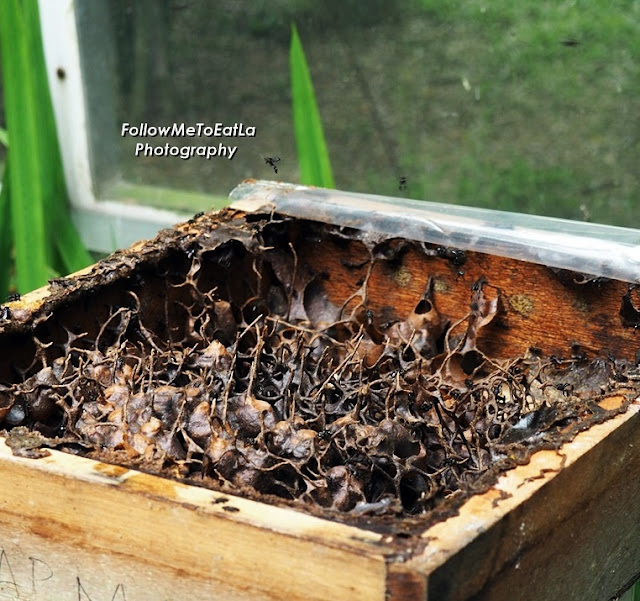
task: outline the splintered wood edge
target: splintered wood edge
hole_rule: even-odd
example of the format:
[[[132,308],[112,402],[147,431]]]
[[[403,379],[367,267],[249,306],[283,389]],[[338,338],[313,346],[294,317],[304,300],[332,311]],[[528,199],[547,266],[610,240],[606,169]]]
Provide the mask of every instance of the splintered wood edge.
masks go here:
[[[53,450],[48,458],[30,459],[15,456],[0,438],[0,525],[5,533],[17,529],[68,545],[87,548],[93,553],[120,554],[169,570],[229,587],[236,583],[242,590],[253,591],[255,597],[269,596],[296,599],[383,599],[385,592],[385,556],[388,552],[381,535],[295,511],[177,482],[125,468]]]
[[[396,571],[402,574],[412,570],[427,576],[468,545],[480,535],[488,530],[516,508],[529,499],[559,474],[570,469],[573,464],[640,412],[640,399],[636,399],[625,412],[578,434],[574,439],[556,450],[542,450],[533,454],[529,463],[517,467],[504,473],[490,490],[483,494],[471,497],[460,509],[458,514],[431,527],[422,535],[428,542],[422,553],[412,558],[401,566],[391,567],[391,572]]]
[[[22,295],[19,300],[4,303],[14,312],[17,310],[26,310],[30,312],[34,312],[41,308],[44,303],[53,293],[49,285],[46,285]],[[94,263],[77,271],[65,276],[65,279],[73,279],[91,275],[92,271],[98,263]],[[139,249],[143,248],[148,241],[144,240],[135,243],[126,250],[134,252]],[[185,224],[179,224],[180,230],[184,229]]]
[[[39,288],[26,293],[18,300],[5,302],[13,311],[23,309],[33,312],[39,309],[48,298],[54,294],[48,284]],[[66,276],[65,279],[73,279],[91,275],[94,269],[100,263],[99,261]],[[154,239],[141,239],[125,249],[128,253],[134,253],[141,250]],[[182,222],[176,224],[172,229],[185,233],[192,231],[194,223],[190,220]],[[231,208],[240,211],[235,207],[229,207],[225,209],[212,210],[207,214],[214,216]]]

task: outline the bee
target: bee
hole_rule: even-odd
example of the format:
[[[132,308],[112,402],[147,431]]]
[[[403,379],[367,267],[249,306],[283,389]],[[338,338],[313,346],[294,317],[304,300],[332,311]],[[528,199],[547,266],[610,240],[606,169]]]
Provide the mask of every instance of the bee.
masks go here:
[[[401,190],[406,190],[407,188],[408,178],[405,176],[400,176],[398,179],[398,189]]]
[[[457,248],[449,248],[442,246],[438,246],[435,250],[436,256],[447,259],[450,263],[452,265],[456,267],[460,267],[465,264],[467,259],[465,251]],[[474,291],[480,290],[480,279],[476,284],[478,288],[474,287]],[[483,283],[487,281],[485,279]]]
[[[570,383],[559,383],[555,385],[556,390],[562,392],[563,396],[570,396],[573,391],[574,386]]]
[[[279,157],[263,157],[263,159],[267,165],[273,167],[274,171],[277,175],[278,169],[276,165],[276,163],[280,162],[281,158]]]
[[[14,302],[19,301],[21,297],[19,293],[15,292],[13,292],[8,295],[7,302]]]

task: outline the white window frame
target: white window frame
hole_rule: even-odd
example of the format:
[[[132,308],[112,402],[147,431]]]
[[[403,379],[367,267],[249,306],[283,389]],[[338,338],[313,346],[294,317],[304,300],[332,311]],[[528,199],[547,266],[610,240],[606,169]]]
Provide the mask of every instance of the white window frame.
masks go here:
[[[87,248],[97,252],[111,252],[117,248],[127,247],[137,240],[154,237],[159,229],[171,226],[188,218],[187,214],[145,206],[130,204],[107,199],[98,200],[91,170],[86,99],[83,86],[74,0],[39,0],[39,6],[43,44],[49,84],[57,127],[64,172],[71,205],[71,216]],[[64,78],[57,76],[60,68],[64,71]]]

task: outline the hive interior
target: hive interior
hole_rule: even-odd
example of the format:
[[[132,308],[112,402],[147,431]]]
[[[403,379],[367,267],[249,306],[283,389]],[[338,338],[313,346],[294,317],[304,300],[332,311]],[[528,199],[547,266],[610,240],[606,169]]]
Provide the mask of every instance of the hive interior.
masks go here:
[[[18,304],[7,305],[0,326],[0,424],[14,453],[38,458],[53,447],[236,494],[295,505],[345,520],[366,518],[369,525],[418,514],[427,522],[452,510],[472,493],[487,489],[502,471],[524,461],[539,448],[555,448],[581,430],[623,410],[636,394],[634,367],[611,357],[588,357],[575,346],[569,358],[545,357],[537,348],[508,359],[489,356],[479,340],[508,326],[509,307],[488,273],[468,284],[468,301],[453,318],[438,311],[438,279],[428,272],[410,275],[421,280],[410,312],[397,309],[393,288],[377,292],[387,303],[371,302],[373,273],[391,268],[398,287],[408,275],[403,261],[408,252],[438,258],[460,274],[466,258],[462,251],[274,215],[243,215],[230,211],[214,217],[207,214],[181,230],[167,231],[135,250],[116,253],[82,276],[51,281],[51,296],[35,311]],[[623,399],[612,407],[600,401],[613,391]],[[341,265],[340,271],[325,269],[331,263]]]

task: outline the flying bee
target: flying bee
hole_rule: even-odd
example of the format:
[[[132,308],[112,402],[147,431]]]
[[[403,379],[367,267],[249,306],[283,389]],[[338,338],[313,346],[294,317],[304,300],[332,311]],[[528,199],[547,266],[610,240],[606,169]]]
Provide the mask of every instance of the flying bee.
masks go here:
[[[277,175],[278,171],[276,164],[277,163],[281,160],[280,157],[263,157],[265,164],[269,165],[269,166],[273,167],[275,174],[276,172]]]
[[[400,176],[398,179],[398,189],[401,190],[406,190],[407,186],[408,180],[406,176]]]

